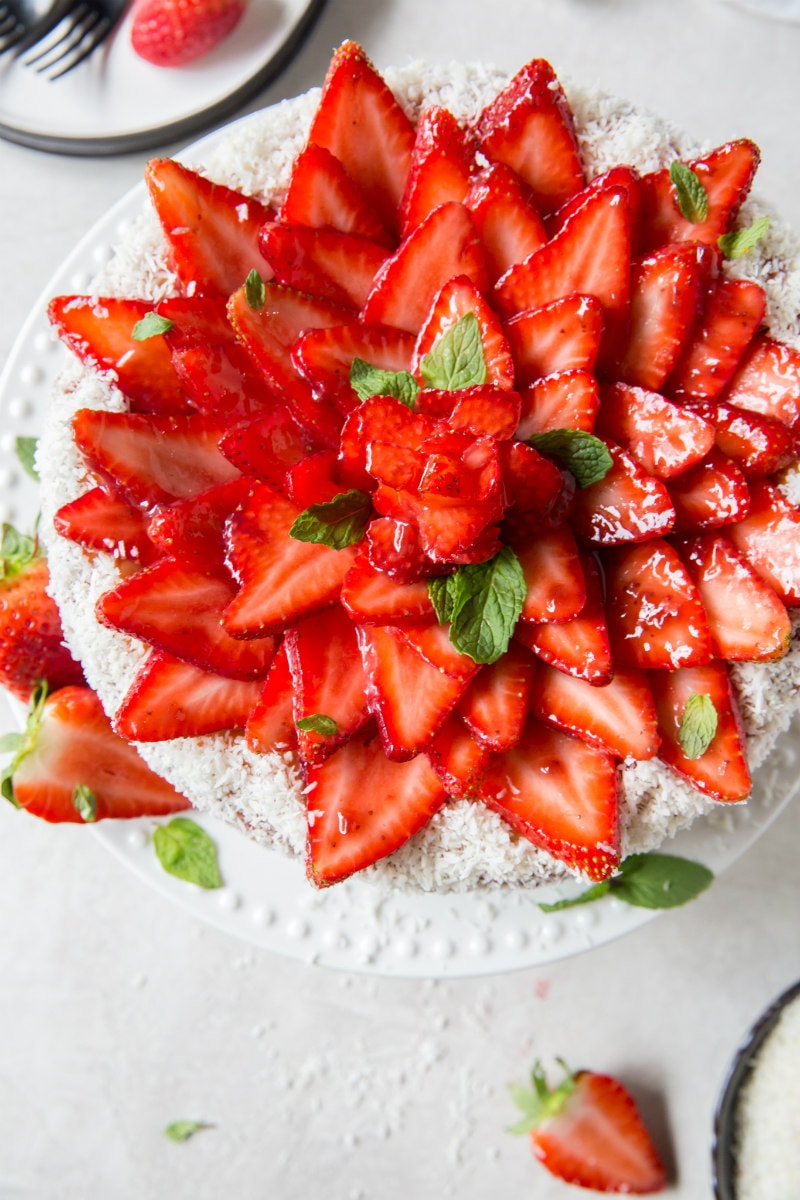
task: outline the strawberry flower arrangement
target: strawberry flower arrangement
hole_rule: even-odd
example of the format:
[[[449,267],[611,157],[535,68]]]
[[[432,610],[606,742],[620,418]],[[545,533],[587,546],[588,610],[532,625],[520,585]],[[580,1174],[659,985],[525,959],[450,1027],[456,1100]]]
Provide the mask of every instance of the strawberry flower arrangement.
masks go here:
[[[303,782],[309,878],[322,887],[362,870],[400,848],[454,798],[486,806],[565,868],[602,881],[620,860],[619,765],[657,758],[704,796],[722,802],[744,800],[752,786],[730,663],[775,661],[791,648],[790,608],[800,601],[800,515],[785,495],[784,474],[795,461],[800,402],[800,352],[765,332],[765,290],[725,268],[768,232],[764,221],[741,228],[736,219],[758,164],[758,149],[746,139],[648,174],[622,163],[588,180],[566,97],[548,63],[534,59],[468,124],[433,104],[414,123],[358,46],[338,49],[278,210],[169,159],[149,163],[146,177],[181,293],[160,299],[59,296],[49,310],[58,332],[92,371],[111,372],[125,409],[79,408],[71,427],[89,482],[55,514],[55,530],[91,555],[114,553],[120,578],[97,602],[97,620],[150,648],[112,719],[116,732],[140,744],[240,730],[255,753],[292,752]]]

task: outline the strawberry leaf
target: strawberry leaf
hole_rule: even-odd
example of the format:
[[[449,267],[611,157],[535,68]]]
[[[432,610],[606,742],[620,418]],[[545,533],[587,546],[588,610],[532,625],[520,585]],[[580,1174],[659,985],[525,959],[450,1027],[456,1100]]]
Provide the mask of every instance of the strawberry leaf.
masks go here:
[[[356,356],[351,364],[350,377],[350,385],[363,402],[374,395],[395,397],[412,410],[419,391],[419,386],[413,376],[407,371],[396,372],[384,370],[373,366]]]
[[[95,795],[89,788],[80,784],[75,787],[72,798],[73,805],[84,822],[91,823],[97,820],[97,800]]]
[[[144,341],[157,336],[162,336],[173,328],[175,322],[154,312],[149,312],[134,325],[131,336],[134,341]]]
[[[695,898],[710,885],[714,877],[708,868],[697,862],[677,856],[654,853],[630,855],[623,860],[618,874],[587,889],[576,896],[552,903],[540,903],[539,908],[545,912],[554,912],[591,902],[609,894],[633,906],[651,909],[666,909],[680,906]]]
[[[329,501],[312,505],[299,514],[289,530],[290,536],[300,541],[325,545],[338,550],[359,542],[363,537],[372,512],[369,495],[356,489],[339,494]]]
[[[164,1135],[172,1141],[180,1143],[185,1142],[196,1133],[212,1127],[204,1122],[193,1120],[177,1120],[167,1125],[164,1130]]]
[[[770,224],[770,219],[765,216],[755,220],[749,227],[729,232],[720,236],[718,240],[718,245],[724,256],[728,259],[735,259],[743,256],[755,247],[768,231]]]
[[[559,465],[572,473],[579,487],[584,488],[602,480],[614,464],[609,451],[603,441],[594,435],[584,431],[564,428],[533,435],[527,440],[541,453],[558,461]]]
[[[222,879],[219,870],[215,843],[206,831],[189,818],[177,817],[165,824],[157,827],[153,836],[154,847],[159,861],[165,870],[171,875],[206,889],[215,889],[222,886]]]
[[[442,390],[454,390],[483,384],[486,379],[486,365],[478,320],[474,313],[468,313],[442,335],[420,363],[420,372],[427,386]]]
[[[263,308],[266,300],[266,290],[264,281],[257,270],[253,267],[247,276],[244,286],[245,298],[249,307],[254,310],[259,310]]]
[[[10,581],[17,577],[39,554],[38,539],[29,535],[20,533],[11,524],[3,523],[0,539],[0,580]]]
[[[679,732],[679,742],[686,757],[693,760],[702,756],[710,745],[717,731],[718,716],[712,698],[705,694],[693,693],[688,699],[684,709]]]
[[[487,562],[462,566],[447,581],[451,592],[450,607],[451,614],[450,641],[460,653],[465,653],[479,663],[493,663],[506,652],[526,597],[527,590],[521,564],[510,547],[505,547]]]
[[[677,202],[682,215],[686,220],[694,224],[701,224],[708,218],[708,198],[705,188],[696,173],[684,164],[675,160],[671,165],[669,171],[670,179],[675,189]]]
[[[306,732],[314,732],[327,737],[336,735],[339,731],[338,723],[332,718],[323,713],[316,713],[300,719],[296,723],[296,728],[301,731]]]
[[[15,450],[18,460],[25,471],[35,482],[39,482],[39,476],[35,464],[35,458],[38,441],[36,437],[20,437],[16,437],[15,446]]]
[[[26,756],[34,750],[41,725],[43,711],[48,692],[48,685],[43,679],[34,690],[29,705],[24,733],[12,735],[16,740],[4,739],[4,752],[13,752],[13,758],[3,769],[0,775],[0,794],[15,807],[19,807],[14,795],[13,777],[19,765]]]

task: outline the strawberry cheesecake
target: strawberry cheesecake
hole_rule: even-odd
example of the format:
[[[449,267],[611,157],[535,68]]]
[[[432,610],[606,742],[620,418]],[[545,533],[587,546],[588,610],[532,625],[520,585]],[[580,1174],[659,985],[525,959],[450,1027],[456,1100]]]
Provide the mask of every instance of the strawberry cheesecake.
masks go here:
[[[55,297],[49,316],[69,350],[38,452],[51,583],[69,645],[117,730],[198,809],[215,813],[259,842],[303,857],[311,884],[324,887],[358,872],[391,886],[442,891],[609,877],[627,853],[652,849],[704,813],[748,798],[752,774],[792,719],[800,674],[795,609],[800,603],[798,241],[750,193],[760,153],[746,137],[710,150],[619,99],[559,82],[550,64],[535,59],[511,78],[486,66],[414,66],[379,74],[354,42],[336,50],[322,88],[244,119],[191,157],[147,164],[148,205],[86,294]]]

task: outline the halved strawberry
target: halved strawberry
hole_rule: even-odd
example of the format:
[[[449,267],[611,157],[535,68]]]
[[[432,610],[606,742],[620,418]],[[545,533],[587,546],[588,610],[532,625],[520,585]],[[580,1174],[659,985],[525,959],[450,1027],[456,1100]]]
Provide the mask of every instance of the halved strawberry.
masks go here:
[[[241,473],[263,481],[280,490],[285,489],[287,473],[291,467],[302,461],[317,448],[314,439],[294,418],[286,405],[277,402],[267,413],[254,419],[232,425],[220,439],[219,446],[221,452]]]
[[[665,387],[669,394],[681,398],[702,400],[717,398],[730,381],[744,352],[762,322],[766,306],[766,296],[759,284],[743,279],[717,279],[708,291],[700,320]]]
[[[800,513],[784,497],[774,485],[765,480],[750,484],[750,506],[746,517],[726,527],[726,534],[754,569],[777,593],[786,605],[800,604]]]
[[[403,636],[401,631],[392,626],[363,625],[358,627],[358,642],[365,674],[367,696],[370,709],[377,721],[384,750],[389,758],[399,760],[410,758],[424,749],[452,712],[465,690],[468,680],[464,676],[449,675],[423,657]]]
[[[437,206],[450,201],[464,202],[467,193],[474,154],[474,135],[462,127],[448,109],[435,105],[422,111],[416,128],[415,139],[403,196],[400,206],[400,215],[403,238],[416,228]]]
[[[715,443],[715,428],[693,411],[675,404],[657,392],[622,382],[602,388],[602,403],[598,419],[597,432],[621,445],[647,472],[662,479],[668,479],[689,469],[705,458]]]
[[[674,524],[675,512],[666,489],[660,480],[648,474],[623,450],[611,443],[607,443],[613,464],[605,478],[576,492],[572,517],[573,528],[578,536],[597,545],[608,546],[629,542],[635,542],[667,534]]]
[[[494,283],[515,263],[522,261],[547,242],[547,233],[530,191],[513,169],[501,161],[491,164],[472,179],[464,203],[471,213],[483,247],[490,282]]]
[[[446,792],[425,755],[421,754],[407,762],[395,762],[386,757],[374,728],[370,726],[340,747],[320,765],[310,767],[307,772],[308,834],[307,867],[311,881],[321,887],[335,883],[383,858],[397,849],[428,823],[446,801]]]
[[[732,406],[754,412],[794,428],[800,416],[800,351],[764,335],[754,340],[737,369],[723,399]]]
[[[116,733],[132,741],[153,742],[182,737],[195,737],[225,730],[243,728],[262,691],[262,681],[234,679],[205,670],[156,649],[140,669],[117,710],[112,723]]]
[[[560,670],[596,685],[608,683],[612,676],[612,659],[604,603],[603,587],[598,566],[593,554],[584,553],[579,557],[586,586],[586,601],[579,614],[570,620],[561,623],[531,624],[523,621],[517,622],[514,637],[545,662]]]
[[[393,238],[353,178],[349,175],[338,158],[324,147],[309,143],[295,160],[288,188],[279,214],[281,222],[287,225],[303,225],[313,228],[330,228],[371,239],[385,245],[393,245]]]
[[[194,345],[172,352],[173,365],[194,408],[209,415],[226,415],[231,421],[252,417],[273,407],[277,402],[275,393],[258,370],[244,347],[236,342],[231,343]]]
[[[597,686],[577,677],[543,664],[537,672],[531,692],[531,712],[541,720],[550,724],[620,758],[649,759],[656,754],[659,744],[655,707],[646,672],[634,670],[618,670],[607,684]]]
[[[53,525],[56,532],[89,550],[108,553],[119,559],[144,565],[156,558],[157,552],[149,537],[145,513],[98,485],[61,507],[53,516]]]
[[[48,317],[61,337],[81,360],[99,371],[110,372],[135,411],[167,414],[188,412],[190,408],[183,384],[172,363],[170,345],[161,334],[137,341],[132,335],[137,324],[155,309],[151,301],[118,298],[65,295],[52,300],[48,308]]]
[[[228,561],[240,588],[226,607],[223,618],[225,629],[236,638],[259,638],[264,634],[283,630],[300,619],[333,603],[338,597],[344,577],[352,564],[355,551],[351,547],[335,550],[325,545],[296,540],[288,534],[300,510],[268,485],[259,483],[254,486],[249,499],[231,517],[227,527]]]
[[[254,268],[265,278],[270,273],[258,248],[258,231],[264,222],[273,219],[272,211],[252,197],[213,181],[172,159],[156,159],[149,162],[145,171],[145,179],[152,202],[169,245],[171,263],[185,290],[193,294],[228,295],[241,285]]]
[[[511,539],[524,574],[527,592],[522,612],[522,621],[534,623],[567,622],[580,612],[586,601],[586,587],[577,544],[568,525],[560,528],[518,541]]]
[[[231,480],[239,473],[219,450],[219,440],[225,428],[224,421],[202,415],[166,416],[87,409],[80,409],[73,415],[72,424],[75,441],[88,466],[129,503],[145,508],[194,495],[215,484]]]
[[[292,348],[291,355],[295,367],[311,386],[314,394],[327,393],[333,396],[345,414],[360,405],[360,400],[350,385],[350,374],[354,359],[358,358],[377,368],[392,372],[411,371],[415,341],[411,333],[385,326],[375,326],[358,323],[349,325],[310,330],[302,334]]]
[[[702,242],[715,246],[719,237],[729,229],[749,190],[760,160],[760,151],[752,141],[741,139],[723,145],[705,155],[686,164],[695,174],[703,186],[708,200],[708,215],[704,220],[692,221],[683,216],[679,207],[675,190],[668,168],[642,176],[641,181],[643,231],[646,247],[653,248],[666,242],[687,241]]]
[[[438,207],[401,243],[399,248],[382,266],[360,314],[365,323],[389,325],[417,334],[427,319],[433,302],[443,286],[455,276],[467,276],[481,293],[487,293],[488,282],[483,254],[472,219],[464,206],[456,202],[449,202]]]
[[[270,664],[259,698],[249,714],[245,728],[245,736],[248,747],[258,753],[276,752],[282,754],[295,749],[297,745],[297,732],[294,718],[292,677],[289,669],[285,643],[281,642]]]
[[[510,750],[520,739],[528,711],[528,700],[534,673],[535,661],[526,649],[512,644],[506,654],[494,663],[483,666],[473,679],[459,702],[457,711],[475,740],[490,750],[500,753]]]
[[[472,280],[464,275],[457,275],[447,281],[436,295],[416,342],[412,364],[412,370],[419,380],[423,380],[420,368],[425,357],[433,348],[441,336],[468,314],[473,314],[477,319],[486,371],[485,383],[500,388],[514,387],[515,367],[507,340],[496,315]]]
[[[482,745],[472,736],[464,723],[457,715],[453,715],[445,723],[428,746],[425,753],[433,769],[449,795],[460,798],[470,798],[475,796],[490,764],[492,756],[488,747]]]
[[[570,868],[581,872],[598,881],[611,875],[619,862],[619,845],[616,766],[613,756],[559,730],[550,727],[529,716],[520,741],[511,751],[493,761],[491,774],[480,787],[480,798],[524,837],[547,851]]]
[[[600,394],[596,379],[591,371],[579,369],[561,371],[545,376],[523,389],[520,422],[516,436],[523,440],[534,434],[565,428],[592,433],[600,404]]]
[[[679,477],[670,480],[669,492],[676,511],[675,532],[698,528],[713,528],[743,519],[747,514],[750,502],[750,494],[746,479],[737,465],[721,453],[715,446],[703,461]]]
[[[550,64],[543,59],[535,59],[522,68],[492,103],[485,108],[478,121],[477,128],[481,151],[493,162],[504,162],[514,170],[531,189],[538,209],[544,215],[553,212],[584,186],[584,175],[571,112],[563,91]]]
[[[788,650],[791,637],[791,623],[785,607],[771,586],[766,583],[738,552],[732,542],[722,532],[693,538],[678,544],[678,550],[699,592],[705,610],[714,656],[729,661],[766,661],[783,656]]]
[[[517,385],[521,387],[550,374],[583,369],[593,370],[599,352],[603,331],[603,310],[600,301],[592,295],[571,294],[562,298],[519,313],[503,325],[514,359]]]
[[[333,54],[323,86],[321,100],[311,125],[308,141],[328,150],[340,160],[347,172],[357,183],[384,224],[396,233],[399,229],[398,211],[407,178],[414,142],[414,128],[388,87],[367,58],[362,48],[352,41],[345,41]]]
[[[743,732],[737,704],[725,663],[715,661],[703,666],[682,668],[674,671],[654,671],[651,675],[651,685],[655,701],[662,740],[659,751],[660,758],[689,781],[694,788],[719,801],[738,801],[747,798],[751,789]],[[681,746],[681,729],[685,718],[687,701],[694,695],[709,697],[716,714],[716,732],[704,752],[697,757],[690,758]]]
[[[673,668],[707,663],[712,657],[711,639],[702,602],[696,586],[675,549],[660,537],[638,544],[619,548],[605,557],[607,598],[606,610],[615,663],[640,668]]]
[[[435,612],[430,598],[426,581],[421,579],[410,582],[401,582],[371,565],[366,555],[358,554],[345,576],[341,590],[341,602],[354,620],[360,623],[381,625],[429,622],[435,618]]]
[[[135,749],[113,731],[96,694],[86,687],[68,686],[54,692],[32,710],[21,750],[13,765],[11,784],[14,800],[29,812],[50,822],[80,822],[85,819],[80,812],[80,790],[84,790],[84,797],[95,809],[93,820],[165,815],[188,808],[189,801],[146,765]]]
[[[276,282],[336,303],[359,308],[364,304],[378,271],[388,256],[386,247],[377,242],[357,235],[330,229],[314,229],[300,225],[292,226],[277,222],[268,222],[262,226],[259,236],[259,247],[266,261],[271,265]]]
[[[236,679],[259,679],[265,674],[275,649],[274,639],[268,636],[248,641],[233,638],[222,625],[222,614],[236,595],[236,588],[226,576],[210,574],[206,568],[182,563],[174,558],[163,558],[128,578],[100,597],[95,610],[100,623],[121,631],[197,667]]]
[[[160,553],[215,570],[223,569],[225,550],[223,532],[228,517],[248,496],[253,482],[242,475],[216,485],[190,498],[159,507],[147,525],[148,537]]]

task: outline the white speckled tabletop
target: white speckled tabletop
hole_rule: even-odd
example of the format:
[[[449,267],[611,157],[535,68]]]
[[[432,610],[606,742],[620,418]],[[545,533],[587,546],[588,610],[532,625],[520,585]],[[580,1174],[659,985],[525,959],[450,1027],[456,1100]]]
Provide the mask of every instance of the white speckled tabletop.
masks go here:
[[[493,1191],[556,1200],[577,1193],[549,1178],[507,1129],[514,1116],[505,1085],[524,1077],[535,1056],[611,1071],[635,1091],[670,1170],[669,1197],[698,1200],[710,1194],[710,1142],[715,1101],[730,1057],[760,1009],[800,975],[800,804],[794,802],[698,901],[576,956],[507,973],[435,980],[331,969],[254,945],[217,928],[128,871],[86,828],[51,828],[5,806],[0,811],[0,1200],[218,1200],[293,1200],[324,1191],[327,1200],[400,1200],[408,1195],[482,1200]],[[800,149],[795,116],[800,106],[800,24],[764,19],[720,0],[503,0],[489,9],[474,1],[330,0],[293,62],[257,100],[267,104],[320,82],[333,47],[348,36],[359,39],[380,67],[422,57],[435,61],[483,58],[512,71],[534,55],[549,57],[560,74],[600,85],[660,113],[712,143],[749,135],[763,148],[758,190],[800,229]],[[139,180],[147,153],[92,159],[58,156],[0,141],[0,369],[48,279],[87,229]],[[167,1140],[163,1127],[181,1117],[209,1125],[183,1146]],[[0,479],[2,518],[14,515],[14,496]],[[12,711],[0,700],[0,732],[13,727]]]

